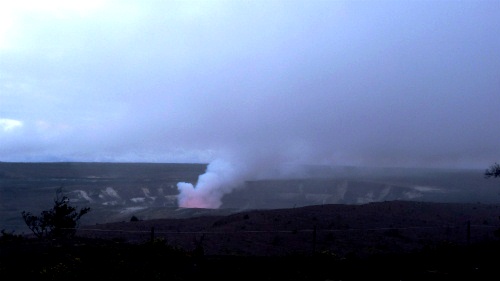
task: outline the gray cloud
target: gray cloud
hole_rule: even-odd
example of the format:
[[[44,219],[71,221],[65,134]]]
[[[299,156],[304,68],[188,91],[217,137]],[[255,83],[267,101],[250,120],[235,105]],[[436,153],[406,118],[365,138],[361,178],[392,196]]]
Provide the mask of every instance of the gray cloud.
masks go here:
[[[500,116],[500,41],[499,4],[495,2],[464,1],[460,2],[334,1],[139,1],[105,2],[81,14],[69,9],[58,11],[13,9],[12,33],[0,33],[0,120],[18,120],[24,125],[0,132],[0,161],[113,161],[210,162],[217,159],[246,164],[248,176],[289,163],[311,163],[349,165],[451,167],[486,167],[498,160],[500,130],[496,121]]]

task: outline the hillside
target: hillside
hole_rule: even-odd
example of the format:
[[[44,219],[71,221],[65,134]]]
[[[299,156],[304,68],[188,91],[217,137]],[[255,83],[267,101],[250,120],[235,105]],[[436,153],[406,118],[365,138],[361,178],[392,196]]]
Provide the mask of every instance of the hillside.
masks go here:
[[[81,226],[78,234],[84,237],[96,237],[138,243],[146,241],[152,237],[166,240],[170,244],[190,250],[201,244],[207,255],[279,256],[294,254],[306,255],[315,252],[329,252],[341,257],[352,255],[363,257],[375,254],[414,252],[443,243],[451,243],[459,245],[495,240],[494,231],[500,227],[500,205],[472,203],[442,203],[411,201],[385,201],[357,205],[339,204],[329,204],[280,209],[252,210],[226,214],[219,210],[188,209],[178,210],[185,213],[192,212],[187,218],[157,219]]]
[[[393,280],[489,280],[497,274],[497,259],[500,248],[500,240],[495,234],[499,226],[500,205],[473,203],[439,203],[396,200],[355,205],[332,204],[268,210],[253,210],[224,214],[201,209],[180,209],[186,218],[143,220],[80,226],[74,239],[41,241],[33,238],[2,235],[0,241],[0,276],[16,276],[24,280],[88,280],[97,276],[104,279],[191,280],[209,279],[226,280],[362,280],[372,279]]]

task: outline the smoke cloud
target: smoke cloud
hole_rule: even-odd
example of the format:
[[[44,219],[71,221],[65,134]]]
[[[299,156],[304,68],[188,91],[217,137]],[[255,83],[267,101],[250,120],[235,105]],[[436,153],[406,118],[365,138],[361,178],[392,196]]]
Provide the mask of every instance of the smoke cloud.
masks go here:
[[[222,204],[222,198],[225,194],[229,193],[240,185],[246,171],[239,169],[231,163],[222,159],[217,159],[209,164],[205,173],[199,176],[196,186],[190,183],[183,182],[179,182],[177,186],[180,193],[178,196],[178,204],[180,207],[193,208],[219,208]]]
[[[222,204],[222,198],[236,189],[243,187],[246,180],[256,180],[266,178],[283,178],[298,177],[302,175],[303,171],[303,165],[307,159],[306,154],[296,154],[294,159],[280,155],[284,152],[277,149],[273,152],[262,149],[253,148],[247,151],[243,150],[238,151],[234,150],[230,155],[227,150],[222,154],[224,158],[217,158],[208,164],[206,172],[200,176],[195,184],[184,182],[180,182],[176,185],[179,191],[178,200],[178,206],[186,208],[201,208],[218,209]]]

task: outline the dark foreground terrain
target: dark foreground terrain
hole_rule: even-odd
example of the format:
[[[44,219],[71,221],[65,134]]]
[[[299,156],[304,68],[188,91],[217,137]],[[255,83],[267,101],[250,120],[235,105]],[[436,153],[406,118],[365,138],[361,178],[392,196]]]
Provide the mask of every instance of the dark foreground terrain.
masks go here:
[[[201,216],[184,219],[161,219],[81,226],[73,239],[62,241],[46,241],[4,232],[0,239],[0,276],[25,280],[87,280],[91,279],[192,280],[363,280],[371,279],[400,280],[497,280],[500,257],[500,241],[496,234],[499,224],[500,206],[484,204],[435,203],[407,201],[388,201],[358,205],[324,205],[285,209],[248,211],[226,215]]]
[[[110,241],[77,239],[69,243],[41,242],[31,241],[1,242],[2,251],[1,255],[0,274],[5,281],[14,278],[21,280],[184,280],[371,280],[375,279],[386,280],[498,280],[498,258],[500,247],[499,243],[494,241],[467,246],[443,244],[435,248],[416,253],[383,255],[366,258],[347,257],[341,259],[333,255],[319,253],[311,256],[294,255],[277,257],[231,256],[211,256],[178,250],[160,242],[147,243],[136,245]]]

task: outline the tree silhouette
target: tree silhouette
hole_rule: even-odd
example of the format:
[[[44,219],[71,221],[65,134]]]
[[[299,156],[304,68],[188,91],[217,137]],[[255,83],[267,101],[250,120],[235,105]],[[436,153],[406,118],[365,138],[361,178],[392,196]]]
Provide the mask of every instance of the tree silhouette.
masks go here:
[[[489,178],[493,177],[495,178],[500,177],[500,164],[496,163],[492,165],[484,172],[484,174],[485,178]],[[499,228],[494,231],[494,235],[497,237],[500,237],[500,228]],[[500,220],[500,217],[499,218]]]
[[[492,177],[497,178],[495,177],[500,177],[500,164],[496,163],[492,165],[485,171],[485,173],[484,174],[486,178],[490,178]]]
[[[39,238],[49,237],[52,238],[64,238],[73,237],[76,232],[76,229],[79,225],[79,221],[83,215],[87,214],[91,209],[87,207],[79,210],[69,204],[69,199],[67,196],[63,195],[62,188],[56,189],[56,197],[54,200],[54,205],[52,209],[43,211],[41,212],[40,216],[36,216],[29,212],[23,211],[22,216],[29,229]]]

